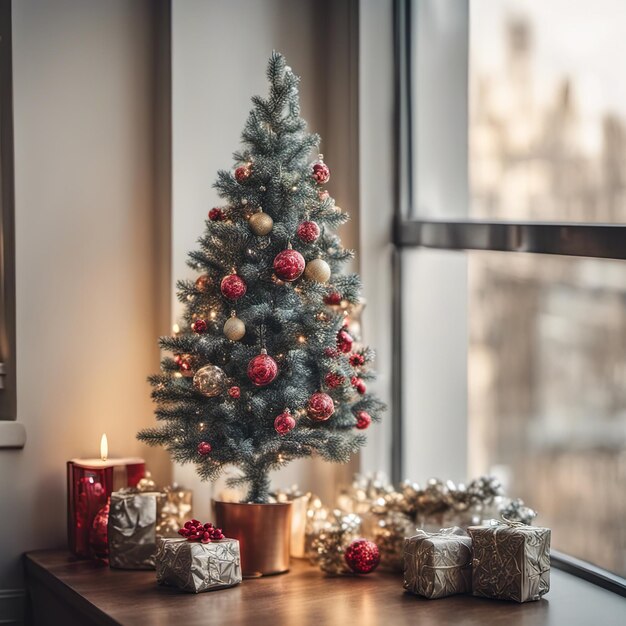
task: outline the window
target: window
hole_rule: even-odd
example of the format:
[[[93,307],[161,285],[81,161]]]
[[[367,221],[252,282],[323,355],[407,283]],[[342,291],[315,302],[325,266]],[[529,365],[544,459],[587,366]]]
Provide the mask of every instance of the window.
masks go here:
[[[599,0],[592,9],[558,0],[533,4],[522,0],[396,0],[399,79],[400,202],[395,236],[401,262],[397,264],[396,344],[403,350],[395,361],[400,384],[394,404],[401,407],[401,427],[396,434],[395,479],[407,476],[422,480],[433,474],[458,480],[486,472],[498,473],[511,494],[519,495],[540,512],[539,521],[553,528],[553,548],[604,569],[616,588],[626,589],[626,548],[623,521],[626,516],[626,194],[626,82],[619,77],[618,61],[625,51],[626,6],[618,0]]]

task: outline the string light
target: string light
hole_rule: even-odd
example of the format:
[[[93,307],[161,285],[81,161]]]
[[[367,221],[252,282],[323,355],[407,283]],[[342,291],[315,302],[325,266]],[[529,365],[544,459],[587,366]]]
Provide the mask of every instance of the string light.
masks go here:
[[[182,378],[182,376],[183,376],[181,372],[175,372],[174,375],[175,378]]]
[[[172,327],[173,334],[177,335],[180,331],[180,329],[179,325],[175,323]]]
[[[209,314],[209,316],[211,320],[215,320],[215,319],[217,315],[215,311],[216,310],[211,310]]]
[[[307,339],[304,335],[299,335],[297,339],[297,341],[301,344],[302,344],[306,343]]]

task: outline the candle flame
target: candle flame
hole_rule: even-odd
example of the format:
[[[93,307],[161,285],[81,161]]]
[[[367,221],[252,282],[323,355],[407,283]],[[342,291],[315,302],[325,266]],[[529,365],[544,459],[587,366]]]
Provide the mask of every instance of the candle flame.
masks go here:
[[[101,459],[102,461],[106,461],[108,457],[108,442],[107,438],[106,433],[103,433],[101,438],[100,447],[100,453]]]

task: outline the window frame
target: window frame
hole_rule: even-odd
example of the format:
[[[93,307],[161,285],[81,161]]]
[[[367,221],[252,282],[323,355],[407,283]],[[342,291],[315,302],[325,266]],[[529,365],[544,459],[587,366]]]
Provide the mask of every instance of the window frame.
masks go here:
[[[413,63],[412,8],[417,0],[394,0],[395,89],[396,177],[396,203],[394,212],[392,281],[393,289],[392,312],[393,379],[392,402],[394,408],[392,446],[392,479],[397,482],[403,479],[403,344],[402,340],[403,312],[402,280],[403,276],[403,249],[430,248],[453,251],[465,251],[474,250],[540,254],[626,260],[626,224],[601,224],[593,223],[424,219],[419,218],[418,207],[414,206],[414,176],[413,123],[415,108],[412,95]],[[626,579],[594,565],[563,553],[551,550],[551,565],[626,597]]]
[[[0,365],[4,371],[0,372],[0,379],[2,386],[0,393],[0,421],[15,421],[17,417],[16,412],[16,324],[15,301],[15,201],[14,184],[15,178],[14,161],[13,114],[12,47],[12,33],[11,0],[0,0],[0,199],[0,310],[4,313],[0,317]],[[1,438],[0,447],[7,445]]]

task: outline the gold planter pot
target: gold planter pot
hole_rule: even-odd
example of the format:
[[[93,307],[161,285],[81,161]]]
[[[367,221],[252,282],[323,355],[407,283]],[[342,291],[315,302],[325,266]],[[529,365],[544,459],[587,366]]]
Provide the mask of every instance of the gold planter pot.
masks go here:
[[[287,572],[289,567],[292,503],[286,502],[267,504],[255,504],[215,501],[214,504],[217,527],[221,528],[227,537],[237,539],[240,545],[242,573],[245,578],[250,578]]]

